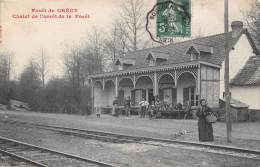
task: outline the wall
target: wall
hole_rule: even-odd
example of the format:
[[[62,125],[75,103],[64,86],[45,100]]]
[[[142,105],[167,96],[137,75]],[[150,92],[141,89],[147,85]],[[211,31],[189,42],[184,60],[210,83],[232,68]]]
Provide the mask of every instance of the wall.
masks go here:
[[[249,109],[251,109],[260,110],[260,86],[232,86],[231,89],[231,94],[232,98],[233,98],[249,105]]]
[[[129,95],[131,98],[131,90],[133,90],[134,85],[131,79],[127,78],[123,78],[123,79],[119,81],[118,87],[118,91],[122,90],[124,93],[124,98],[128,97]]]
[[[104,103],[103,99],[104,101],[103,97],[104,97],[103,93],[102,86],[95,86],[94,89],[94,105],[95,107],[99,105],[102,105]]]
[[[107,84],[105,87],[104,93],[103,96],[103,106],[112,106],[112,104],[114,100],[116,95],[115,88],[114,84],[110,82],[109,83],[111,84]]]
[[[229,62],[230,71],[229,76],[230,74],[230,80],[234,77],[245,64],[249,57],[253,55],[253,50],[246,36],[246,35],[243,34],[237,43],[234,48],[234,50],[231,50],[229,57],[230,57],[230,64]],[[219,96],[222,100],[223,99],[224,85],[224,67],[225,65],[223,60],[221,71],[220,69],[220,89]]]
[[[219,80],[220,74],[219,69],[210,67],[209,66],[201,65],[201,83],[200,81],[201,89],[201,99],[206,99],[208,103],[209,106],[214,108],[219,106],[219,88],[220,90]]]

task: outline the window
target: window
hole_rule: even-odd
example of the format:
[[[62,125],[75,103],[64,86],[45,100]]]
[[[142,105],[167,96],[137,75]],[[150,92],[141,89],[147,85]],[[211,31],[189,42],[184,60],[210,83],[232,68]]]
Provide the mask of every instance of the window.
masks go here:
[[[148,60],[148,65],[150,66],[154,66],[154,60],[152,58]]]
[[[190,53],[192,54],[189,56],[191,56],[191,60],[199,60],[199,55],[194,53]]]
[[[200,96],[196,95],[196,88],[190,88],[190,96],[191,106],[198,106],[199,102],[199,97]]]
[[[118,65],[118,70],[123,70],[123,66],[122,65]]]
[[[190,101],[191,106],[198,106],[199,102],[199,97],[196,93],[196,88],[194,87],[187,87],[189,88],[184,88],[183,91],[183,105],[186,105],[188,100],[189,101]]]
[[[146,64],[149,66],[154,66],[154,64],[155,66],[154,59],[151,53],[146,57]]]

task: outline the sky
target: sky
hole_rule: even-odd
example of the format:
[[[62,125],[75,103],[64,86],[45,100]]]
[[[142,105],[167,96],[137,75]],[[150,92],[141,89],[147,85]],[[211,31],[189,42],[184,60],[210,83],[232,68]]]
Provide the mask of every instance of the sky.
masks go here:
[[[13,64],[14,68],[13,73],[13,77],[16,78],[21,72],[31,58],[38,60],[43,48],[45,54],[49,57],[49,76],[62,74],[63,70],[63,59],[64,51],[70,47],[87,41],[88,35],[94,27],[107,32],[118,15],[118,11],[119,5],[125,0],[0,0],[1,4],[0,8],[2,31],[2,44],[0,49],[10,51],[14,56],[14,60]],[[191,24],[192,28],[192,36],[203,36],[220,33],[224,32],[224,0],[191,0],[192,10]],[[229,21],[230,23],[235,20],[244,20],[246,12],[248,12],[252,6],[254,0],[229,0]],[[69,14],[74,17],[77,14],[88,18],[57,19],[29,18],[30,19],[16,17],[23,15],[29,15],[37,14],[39,18],[41,14],[50,16],[62,14],[63,15]],[[155,0],[143,0],[147,13],[155,3]],[[57,12],[57,8],[61,11],[66,8],[71,9],[69,13]],[[46,9],[47,12],[32,12],[32,9]],[[49,8],[56,11],[54,12],[48,12]],[[77,12],[73,13],[76,8]]]

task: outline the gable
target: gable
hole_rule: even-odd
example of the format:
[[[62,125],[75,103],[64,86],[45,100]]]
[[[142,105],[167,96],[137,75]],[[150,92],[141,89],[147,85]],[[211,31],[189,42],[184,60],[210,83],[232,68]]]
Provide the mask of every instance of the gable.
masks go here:
[[[246,34],[243,34],[239,39],[235,45],[234,45],[232,50],[230,52],[230,56],[229,54],[230,60],[230,66],[229,64],[230,72],[230,79],[232,79],[246,63],[249,58],[254,55],[254,53],[252,45],[250,43]]]
[[[154,58],[152,54],[150,53],[149,53],[146,58],[146,60],[154,60]]]

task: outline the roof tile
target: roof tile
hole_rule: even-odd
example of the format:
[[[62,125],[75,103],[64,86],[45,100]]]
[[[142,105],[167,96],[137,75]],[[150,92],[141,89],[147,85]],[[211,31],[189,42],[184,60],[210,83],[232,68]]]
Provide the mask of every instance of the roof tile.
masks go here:
[[[234,86],[238,86],[255,85],[260,85],[260,56],[251,56],[248,60],[244,66],[236,76],[231,80],[231,84]]]

